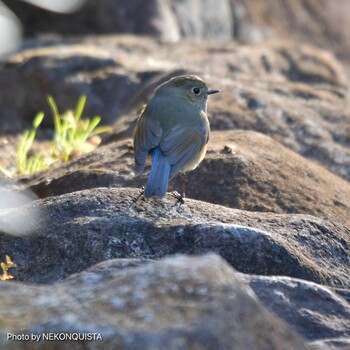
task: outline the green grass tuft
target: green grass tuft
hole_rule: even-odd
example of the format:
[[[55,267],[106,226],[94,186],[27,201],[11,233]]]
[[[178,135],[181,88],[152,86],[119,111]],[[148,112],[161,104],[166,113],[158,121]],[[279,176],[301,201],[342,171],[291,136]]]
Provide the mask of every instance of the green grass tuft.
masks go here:
[[[96,144],[89,142],[91,138],[101,133],[112,130],[109,126],[102,127],[98,127],[102,117],[96,116],[91,119],[87,118],[82,118],[82,116],[86,101],[86,96],[82,96],[78,101],[75,111],[68,110],[62,114],[60,114],[57,106],[52,96],[48,96],[48,101],[53,115],[54,123],[54,135],[53,139],[49,144],[47,152],[33,152],[33,145],[37,131],[41,124],[44,118],[44,113],[41,112],[37,114],[33,121],[31,130],[26,130],[23,134],[21,138],[16,151],[17,157],[17,170],[16,174],[31,174],[45,169],[57,162],[66,162],[80,154],[90,152],[96,148]],[[0,171],[9,176],[9,171],[0,167]]]

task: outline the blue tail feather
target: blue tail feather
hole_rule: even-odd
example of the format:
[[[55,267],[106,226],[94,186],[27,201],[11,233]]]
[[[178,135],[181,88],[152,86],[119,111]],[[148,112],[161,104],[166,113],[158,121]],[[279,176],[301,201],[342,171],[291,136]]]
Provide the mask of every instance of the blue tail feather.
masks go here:
[[[167,191],[168,187],[169,176],[171,167],[169,163],[162,153],[159,147],[154,148],[151,153],[152,159],[152,165],[150,174],[146,185],[144,193],[146,197],[156,196],[159,197],[164,197]]]

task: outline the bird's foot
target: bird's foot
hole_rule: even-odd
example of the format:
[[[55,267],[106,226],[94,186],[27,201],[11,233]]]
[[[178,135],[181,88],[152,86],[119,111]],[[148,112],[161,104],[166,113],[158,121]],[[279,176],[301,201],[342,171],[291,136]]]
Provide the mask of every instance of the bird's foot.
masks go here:
[[[133,202],[136,203],[144,193],[144,187],[145,186],[141,187],[141,190],[139,195],[133,199]]]
[[[171,195],[176,199],[182,204],[186,203],[185,202],[184,199],[185,197],[183,195],[176,191],[172,191],[174,192],[171,192]]]

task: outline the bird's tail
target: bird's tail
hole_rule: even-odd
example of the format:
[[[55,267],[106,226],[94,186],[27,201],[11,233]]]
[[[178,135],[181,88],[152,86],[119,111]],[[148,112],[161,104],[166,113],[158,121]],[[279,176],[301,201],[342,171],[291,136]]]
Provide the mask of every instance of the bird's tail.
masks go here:
[[[161,151],[159,147],[157,147],[151,152],[152,158],[152,165],[151,170],[145,189],[144,193],[146,197],[156,196],[161,198],[166,194],[168,187],[169,176],[171,167],[168,161],[164,156]]]

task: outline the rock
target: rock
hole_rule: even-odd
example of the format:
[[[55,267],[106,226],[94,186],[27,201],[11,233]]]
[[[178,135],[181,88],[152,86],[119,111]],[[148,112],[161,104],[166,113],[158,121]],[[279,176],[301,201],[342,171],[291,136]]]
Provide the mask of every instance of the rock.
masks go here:
[[[0,257],[10,256],[18,266],[12,270],[16,280],[31,283],[51,283],[83,270],[101,261],[117,258],[159,259],[172,254],[201,254],[211,252],[219,254],[240,272],[264,275],[282,275],[310,280],[315,282],[348,289],[350,285],[349,255],[350,243],[349,229],[341,225],[305,215],[280,215],[269,213],[256,213],[239,211],[203,202],[188,199],[185,205],[180,205],[173,197],[169,196],[163,200],[151,199],[147,201],[141,198],[135,203],[139,191],[134,189],[99,188],[76,192],[33,202],[22,207],[0,210]],[[12,223],[22,220],[27,224],[16,232]],[[35,220],[30,216],[33,210],[36,214]],[[7,233],[11,224],[12,229],[11,234]]]
[[[89,95],[84,114],[91,117],[103,112],[105,122],[112,121],[123,109],[123,100],[127,100],[133,90],[135,92],[140,81],[132,72],[124,72],[127,74],[120,74],[120,65],[116,59],[110,57],[108,51],[96,48],[91,49],[86,46],[76,45],[74,46],[48,47],[42,47],[33,51],[26,51],[12,57],[1,70],[0,79],[7,87],[0,96],[0,100],[3,106],[1,113],[0,129],[17,131],[23,127],[23,120],[28,126],[38,111],[43,110],[47,116],[44,120],[44,124],[52,125],[51,113],[46,99],[48,95],[52,95],[61,112],[69,109],[74,109],[80,95]]]
[[[50,13],[22,2],[16,2],[4,0],[4,3],[12,9],[24,25],[24,35],[32,36],[42,32],[67,34],[116,33],[123,33],[149,35],[171,41],[190,37],[210,39],[234,39],[246,42],[257,42],[273,38],[281,39],[296,43],[305,43],[326,48],[335,52],[348,61],[350,56],[349,35],[347,30],[348,14],[350,7],[346,0],[334,0],[331,4],[326,0],[316,2],[312,0],[303,1],[297,0],[286,6],[271,0],[257,4],[256,0],[220,0],[215,2],[188,0],[165,1],[155,0],[142,2],[134,0],[122,1],[105,0],[101,1],[87,0],[86,6],[76,13],[66,15]]]
[[[145,182],[145,176],[136,177],[133,171],[134,165],[132,141],[129,140],[116,142],[106,146],[102,146],[98,148],[93,152],[84,155],[66,164],[58,164],[47,170],[30,176],[20,177],[18,179],[25,187],[30,189],[41,198],[44,198],[89,188],[104,187],[142,187]],[[11,186],[7,186],[11,191],[23,187],[15,183]]]
[[[318,165],[289,150],[267,137],[251,131],[221,132],[213,133],[213,136],[207,157],[197,169],[187,175],[189,195],[194,198],[235,208],[253,211],[262,211],[280,213],[306,213],[349,225],[350,200],[350,183],[334,175]]]
[[[21,283],[16,283],[16,290],[13,283],[3,283],[0,293],[2,304],[0,312],[3,332],[31,334],[55,333],[59,332],[100,334],[104,340],[83,341],[74,346],[90,349],[104,349],[109,346],[118,349],[228,349],[232,348],[243,349],[308,349],[307,345],[280,320],[266,310],[259,304],[250,288],[243,284],[237,274],[221,259],[214,255],[192,258],[184,256],[172,257],[146,266],[132,267],[122,270],[110,270],[108,275],[101,275],[98,271],[78,274],[75,278],[49,286],[27,286]],[[1,348],[8,349],[45,348],[49,345],[59,349],[67,346],[68,342],[8,342],[3,335],[0,339]],[[22,304],[24,297],[27,302]]]
[[[257,276],[243,275],[247,281],[265,307],[281,318],[297,332],[309,341],[318,341],[322,339],[334,339],[348,337],[350,338],[350,304],[329,288],[314,283],[287,277],[275,276]]]
[[[312,349],[319,350],[345,350],[349,349],[350,345],[350,339],[348,338],[334,338],[330,339],[316,341],[311,343],[312,347]]]
[[[106,0],[97,2],[93,0],[88,0],[84,7],[74,14],[60,15],[35,8],[27,4],[4,1],[16,14],[24,25],[24,34],[28,36],[41,32],[68,34],[115,33],[126,33],[146,35],[152,35],[166,40],[175,41],[183,37],[231,39],[233,31],[231,9],[229,0],[217,0],[215,3],[207,0],[200,3],[195,0],[184,0],[166,1],[154,0],[142,2],[136,0],[128,1],[122,1]]]
[[[186,177],[188,197],[249,211],[284,213],[304,213],[343,223],[349,225],[350,199],[350,184],[316,164],[287,149],[267,136],[251,131],[219,131],[212,133],[206,158],[195,171],[188,173]],[[65,165],[59,165],[52,169],[22,180],[32,190],[41,198],[96,187],[140,187],[145,185],[148,170],[141,176],[134,177],[134,164],[131,140],[114,143],[101,147],[94,152]],[[177,179],[173,179],[171,188],[177,189],[180,185]]]
[[[212,130],[244,129],[257,131],[268,135],[289,148],[308,158],[316,161],[346,179],[350,179],[349,165],[350,161],[349,133],[350,115],[346,77],[344,70],[334,58],[327,52],[304,46],[290,46],[279,43],[249,46],[219,45],[208,44],[204,46],[193,44],[189,47],[183,43],[171,48],[172,58],[182,64],[178,67],[187,67],[187,72],[193,72],[205,78],[211,87],[220,88],[221,92],[210,99],[208,107]],[[140,86],[140,91],[129,103],[132,108],[115,122],[116,135],[114,139],[130,136],[135,125],[137,109],[147,102],[155,86],[164,81],[164,77],[154,76],[149,83]],[[184,52],[189,52],[184,63],[183,59]],[[175,70],[172,75],[177,75],[179,71]],[[200,72],[197,67],[202,67]],[[207,72],[207,76],[202,73]]]
[[[306,43],[327,48],[347,60],[350,58],[349,34],[345,25],[347,22],[347,14],[350,9],[349,3],[345,0],[337,0],[331,4],[326,0],[317,1],[309,0],[305,1],[301,0],[297,0],[287,5],[271,0],[257,3],[255,0],[231,0],[234,21],[235,37],[247,41],[261,41],[268,38],[274,38],[276,37],[298,43]]]
[[[223,92],[210,99],[209,113],[213,130],[242,129],[255,130],[268,135],[295,151],[322,164],[335,173],[350,180],[349,106],[348,102],[347,79],[342,67],[331,54],[314,48],[277,43],[246,45],[196,42],[192,41],[173,44],[160,43],[149,38],[115,36],[111,37],[88,37],[84,39],[53,40],[49,42],[37,41],[21,52],[9,58],[0,71],[0,84],[8,87],[0,91],[0,131],[15,131],[28,126],[38,111],[43,110],[48,114],[44,120],[48,125],[52,123],[45,98],[50,94],[54,96],[61,111],[74,108],[79,96],[83,94],[88,95],[85,116],[102,115],[104,124],[114,122],[115,132],[109,139],[118,139],[131,136],[137,116],[137,111],[150,97],[155,86],[169,77],[187,72],[201,75],[211,87],[220,88]]]

